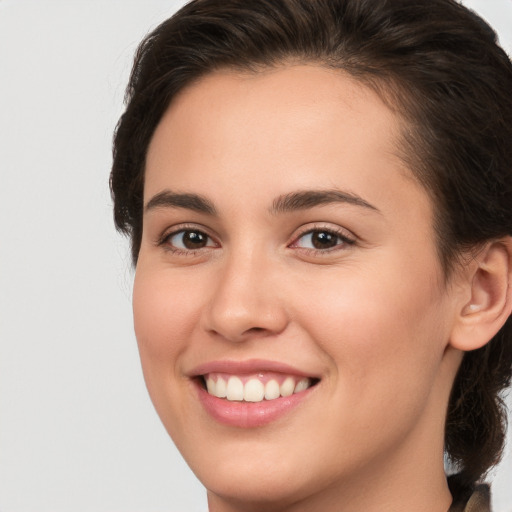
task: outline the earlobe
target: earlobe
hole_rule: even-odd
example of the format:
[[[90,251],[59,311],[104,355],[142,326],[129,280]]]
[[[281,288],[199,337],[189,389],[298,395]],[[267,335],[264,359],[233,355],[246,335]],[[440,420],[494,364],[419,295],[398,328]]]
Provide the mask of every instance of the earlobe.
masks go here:
[[[460,309],[450,340],[451,346],[462,351],[471,351],[482,347],[492,339],[505,323],[512,311],[512,237],[507,237],[498,241],[488,242],[468,267],[467,285],[470,289],[470,300],[465,302]]]

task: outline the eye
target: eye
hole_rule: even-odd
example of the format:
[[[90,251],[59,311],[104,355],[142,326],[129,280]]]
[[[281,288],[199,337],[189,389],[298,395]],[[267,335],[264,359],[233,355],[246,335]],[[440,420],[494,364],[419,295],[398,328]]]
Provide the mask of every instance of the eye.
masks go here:
[[[183,229],[167,235],[163,241],[166,245],[170,246],[172,250],[181,251],[194,251],[209,247],[215,247],[217,246],[213,240],[206,234],[200,230],[192,229]]]
[[[341,246],[354,244],[354,240],[349,238],[343,234],[332,230],[324,229],[312,229],[301,235],[291,246],[294,247],[318,251],[322,251],[333,249]]]

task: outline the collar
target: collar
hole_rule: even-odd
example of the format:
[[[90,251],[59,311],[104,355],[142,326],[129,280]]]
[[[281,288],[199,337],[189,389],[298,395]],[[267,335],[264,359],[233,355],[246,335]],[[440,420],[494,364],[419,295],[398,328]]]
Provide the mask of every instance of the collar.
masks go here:
[[[488,485],[480,484],[475,487],[472,493],[469,497],[469,499],[465,499],[465,496],[458,496],[454,495],[454,500],[448,512],[491,512],[490,503],[490,490]]]

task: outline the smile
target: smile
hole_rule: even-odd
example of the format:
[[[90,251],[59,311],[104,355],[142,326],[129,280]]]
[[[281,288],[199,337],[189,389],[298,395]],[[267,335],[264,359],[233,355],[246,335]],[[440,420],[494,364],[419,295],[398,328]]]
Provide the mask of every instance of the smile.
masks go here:
[[[283,397],[287,397],[297,393],[303,392],[313,385],[313,380],[309,378],[283,374],[279,374],[272,372],[261,372],[254,375],[232,375],[221,373],[210,373],[203,376],[207,391],[209,394],[218,398],[224,398],[230,401],[258,402],[274,400]]]
[[[231,427],[247,429],[262,427],[286,417],[295,409],[310,401],[321,380],[320,376],[279,362],[253,359],[246,361],[214,361],[199,366],[189,372],[190,381],[194,387],[203,410],[215,421]]]

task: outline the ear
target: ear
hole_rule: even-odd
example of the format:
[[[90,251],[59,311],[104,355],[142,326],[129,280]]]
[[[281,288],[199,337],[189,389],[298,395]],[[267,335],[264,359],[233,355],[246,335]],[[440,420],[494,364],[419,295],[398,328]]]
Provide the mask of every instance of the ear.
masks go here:
[[[470,293],[465,294],[466,298],[461,304],[450,340],[450,345],[454,348],[464,351],[471,351],[482,347],[494,337],[504,324],[512,311],[512,236],[507,238],[487,243],[469,265],[464,273],[465,286]],[[466,301],[469,294],[470,300]]]

